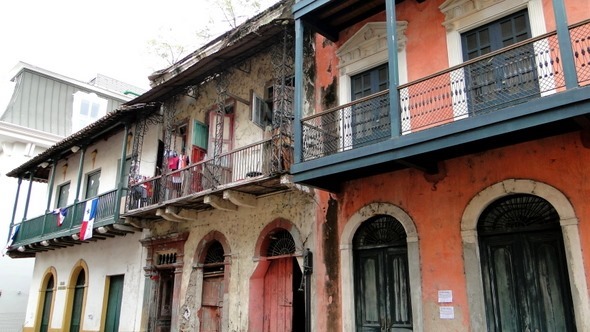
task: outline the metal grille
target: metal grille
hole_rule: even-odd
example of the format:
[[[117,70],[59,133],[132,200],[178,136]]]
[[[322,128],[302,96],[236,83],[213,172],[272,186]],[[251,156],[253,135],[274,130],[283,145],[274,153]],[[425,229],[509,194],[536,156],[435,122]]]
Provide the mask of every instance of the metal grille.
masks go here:
[[[364,222],[356,233],[353,239],[353,244],[356,249],[381,247],[386,246],[406,245],[406,233],[401,223],[391,216],[383,215],[381,216],[376,216]]]
[[[552,228],[559,227],[559,215],[552,205],[544,199],[536,196],[524,194],[517,194],[508,196],[497,200],[485,209],[479,218],[478,227],[478,231],[480,235],[486,235],[527,230]]]
[[[157,265],[162,265],[173,264],[177,262],[177,253],[173,252],[169,253],[162,253],[158,254]]]
[[[223,263],[224,261],[224,251],[222,245],[218,241],[214,241],[209,247],[207,251],[207,254],[205,258],[204,264]]]
[[[553,94],[565,90],[565,81],[557,35],[553,32],[529,39],[405,85],[398,87],[400,101],[398,119],[401,129],[400,135],[404,135],[468,118],[489,114],[529,100]],[[373,95],[302,119],[302,160],[307,161],[386,140],[393,135],[389,131],[391,111],[397,111],[395,107],[390,107],[387,92]],[[571,26],[570,31],[573,48],[575,65],[580,85],[590,85],[590,20]]]
[[[582,85],[590,85],[590,21],[586,21],[581,24],[573,27],[570,30],[573,51],[576,70],[578,74],[578,82]]]
[[[294,254],[296,249],[294,240],[290,233],[286,230],[281,230],[270,235],[271,240],[267,252],[267,257],[286,255]]]

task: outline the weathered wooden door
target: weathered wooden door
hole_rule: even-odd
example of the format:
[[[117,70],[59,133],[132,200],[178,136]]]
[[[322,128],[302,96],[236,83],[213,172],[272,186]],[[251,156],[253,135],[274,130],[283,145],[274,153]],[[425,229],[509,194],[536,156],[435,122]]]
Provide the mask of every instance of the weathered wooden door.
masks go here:
[[[489,331],[575,331],[570,295],[563,241],[558,229],[552,232],[527,233],[504,235],[485,238],[481,240],[483,273]]]
[[[293,302],[293,257],[287,257],[272,260],[265,275],[264,288],[264,310],[263,314],[264,320],[263,332],[274,332],[279,331],[288,332],[292,332]]]
[[[358,263],[356,283],[357,295],[356,307],[357,315],[357,331],[395,331],[412,330],[410,299],[407,265],[407,248],[385,248],[359,251],[357,255]]]
[[[121,309],[123,289],[124,277],[123,275],[119,275],[115,276],[110,276],[109,279],[110,280],[109,285],[108,296],[107,309],[105,321],[105,332],[115,332],[119,330],[120,313]]]
[[[364,222],[356,233],[353,241],[355,252],[354,258],[355,274],[355,294],[356,330],[365,332],[380,331],[411,331],[413,327],[408,267],[406,235],[403,226],[393,217],[384,215],[374,217]]]
[[[221,312],[223,305],[223,293],[224,291],[223,286],[224,278],[222,274],[214,277],[203,277],[203,289],[202,302],[201,325],[200,332],[217,332],[221,331]]]
[[[555,209],[544,199],[530,195],[512,195],[496,201],[483,211],[478,227],[484,291],[488,331],[494,332],[505,331],[576,331],[563,240],[559,224],[559,217]]]

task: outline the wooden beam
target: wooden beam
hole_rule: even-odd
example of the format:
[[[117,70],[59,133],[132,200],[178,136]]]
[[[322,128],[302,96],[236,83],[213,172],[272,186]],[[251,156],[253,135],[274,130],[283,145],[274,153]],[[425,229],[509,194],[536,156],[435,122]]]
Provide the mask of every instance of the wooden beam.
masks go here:
[[[232,211],[236,211],[238,207],[238,206],[229,201],[223,199],[217,196],[211,195],[206,195],[204,198],[204,204],[208,204],[217,209],[221,210]]]
[[[245,193],[232,190],[225,190],[223,193],[223,199],[228,200],[235,205],[244,207],[253,208],[257,206],[257,199],[255,195]]]

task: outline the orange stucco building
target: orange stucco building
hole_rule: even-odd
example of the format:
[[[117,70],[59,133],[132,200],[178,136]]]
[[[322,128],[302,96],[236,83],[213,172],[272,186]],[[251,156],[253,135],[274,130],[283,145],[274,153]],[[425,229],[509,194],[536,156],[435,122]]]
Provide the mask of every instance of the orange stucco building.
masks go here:
[[[483,1],[399,1],[390,1],[302,1],[295,5],[296,33],[301,36],[299,55],[300,89],[299,119],[294,180],[320,189],[317,213],[314,274],[316,316],[313,320],[316,331],[525,331],[584,331],[590,329],[589,311],[590,231],[590,179],[587,175],[590,156],[588,117],[590,100],[573,98],[572,92],[590,93],[587,68],[590,2],[581,0]],[[573,106],[579,113],[565,116]]]

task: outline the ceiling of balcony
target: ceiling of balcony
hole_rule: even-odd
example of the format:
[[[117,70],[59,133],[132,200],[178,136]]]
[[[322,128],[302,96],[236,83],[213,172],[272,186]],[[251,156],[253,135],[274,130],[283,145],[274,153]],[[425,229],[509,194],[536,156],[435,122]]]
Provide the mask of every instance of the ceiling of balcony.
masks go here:
[[[334,41],[338,40],[338,33],[344,29],[376,14],[385,11],[385,0],[377,0],[373,1],[361,0],[345,0],[337,1],[327,1],[316,9],[312,10],[301,17],[307,25],[330,40]],[[403,2],[405,0],[395,0],[396,4]],[[424,0],[414,0],[421,4]]]

